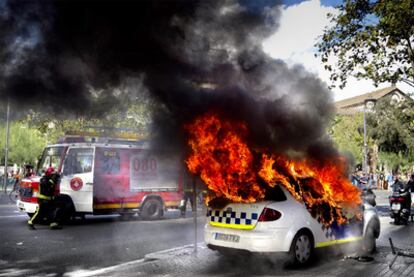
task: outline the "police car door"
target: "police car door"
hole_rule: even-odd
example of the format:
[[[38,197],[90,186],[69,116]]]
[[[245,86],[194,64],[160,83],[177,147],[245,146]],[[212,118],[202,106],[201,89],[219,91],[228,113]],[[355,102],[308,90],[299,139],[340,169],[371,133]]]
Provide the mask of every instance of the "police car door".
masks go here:
[[[63,165],[62,170],[61,187],[60,185],[61,193],[69,195],[72,199],[76,212],[93,212],[93,177],[94,147],[69,147]]]

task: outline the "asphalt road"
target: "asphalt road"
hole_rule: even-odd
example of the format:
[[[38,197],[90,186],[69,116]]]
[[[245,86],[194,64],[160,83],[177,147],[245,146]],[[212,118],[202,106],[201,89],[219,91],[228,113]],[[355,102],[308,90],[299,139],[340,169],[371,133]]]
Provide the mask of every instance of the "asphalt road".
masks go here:
[[[394,226],[388,216],[388,192],[377,191],[378,210],[381,217],[381,236],[377,242],[378,248],[374,264],[366,265],[344,261],[343,257],[347,252],[321,253],[317,262],[309,268],[294,270],[283,267],[283,258],[264,264],[257,260],[244,261],[223,259],[217,252],[206,249],[202,242],[204,216],[198,218],[198,236],[201,247],[198,256],[182,254],[183,250],[170,250],[164,258],[158,261],[143,261],[144,256],[151,253],[192,244],[194,240],[193,221],[192,217],[180,218],[177,212],[168,212],[162,221],[145,221],[135,218],[130,221],[122,221],[119,216],[103,216],[87,217],[85,221],[77,221],[61,230],[49,230],[47,226],[40,226],[33,232],[26,227],[27,215],[22,215],[10,204],[0,204],[0,276],[43,276],[47,274],[51,276],[78,276],[80,272],[90,272],[92,276],[109,276],[146,276],[150,275],[193,276],[232,276],[239,274],[318,276],[326,274],[330,276],[361,276],[361,270],[367,267],[377,268],[388,274],[386,260],[390,253],[388,238],[392,237],[396,245],[405,248],[414,249],[414,223],[407,226]],[[107,269],[115,265],[115,269]]]
[[[314,263],[306,267],[298,268],[285,266],[286,257],[281,255],[270,258],[259,256],[242,256],[236,255],[224,256],[207,248],[204,244],[200,244],[198,253],[194,254],[191,247],[171,251],[167,254],[161,255],[159,260],[138,262],[134,264],[121,264],[114,268],[103,269],[93,272],[87,272],[82,276],[184,276],[316,276],[338,276],[349,277],[370,276],[374,277],[383,276],[414,276],[414,259],[401,257],[396,260],[392,268],[388,267],[393,258],[389,244],[390,236],[396,247],[414,252],[414,223],[410,221],[409,225],[394,225],[388,215],[388,198],[389,192],[383,191],[376,191],[381,225],[381,234],[377,242],[377,252],[371,256],[372,261],[358,261],[354,259],[344,258],[349,255],[353,257],[358,249],[346,244],[342,247],[324,248],[319,251]]]
[[[142,258],[147,254],[184,245],[192,244],[194,240],[194,224],[190,212],[187,218],[180,218],[178,211],[169,211],[161,221],[144,221],[136,217],[128,221],[122,221],[119,216],[87,216],[85,220],[78,220],[66,226],[61,230],[51,230],[45,225],[37,225],[37,230],[29,230],[26,225],[28,219],[27,215],[19,213],[15,207],[3,199],[0,203],[0,276],[44,275],[50,273],[54,276],[60,276],[67,272],[71,272],[79,270],[91,270],[114,265]],[[204,217],[199,217],[198,234],[199,241],[202,242],[202,230],[204,223]]]

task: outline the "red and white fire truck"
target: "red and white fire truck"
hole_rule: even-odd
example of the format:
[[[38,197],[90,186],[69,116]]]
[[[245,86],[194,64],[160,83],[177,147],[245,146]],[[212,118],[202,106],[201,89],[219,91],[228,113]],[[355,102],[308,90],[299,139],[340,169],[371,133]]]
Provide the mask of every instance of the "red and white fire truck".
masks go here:
[[[182,159],[173,156],[167,151],[151,151],[147,141],[125,140],[101,137],[67,136],[57,144],[47,146],[44,150],[38,165],[38,176],[21,180],[20,196],[16,206],[23,212],[32,215],[36,210],[41,170],[51,166],[55,167],[61,174],[60,191],[60,197],[65,200],[70,208],[70,215],[84,216],[86,214],[120,214],[127,219],[136,213],[145,219],[159,219],[166,208],[178,208],[183,194],[182,187],[183,177],[185,173]]]

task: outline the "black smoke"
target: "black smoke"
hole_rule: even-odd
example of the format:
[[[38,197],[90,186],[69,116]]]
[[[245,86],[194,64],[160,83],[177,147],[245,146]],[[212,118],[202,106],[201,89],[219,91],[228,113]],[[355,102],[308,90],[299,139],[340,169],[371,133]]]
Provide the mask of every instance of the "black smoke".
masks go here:
[[[203,1],[9,1],[0,3],[0,74],[0,96],[16,102],[47,107],[56,112],[67,111],[79,113],[88,110],[100,114],[120,102],[122,96],[112,94],[114,88],[121,86],[126,77],[143,76],[143,86],[158,103],[154,112],[154,132],[158,145],[167,145],[183,146],[184,141],[183,125],[196,116],[213,109],[217,110],[229,117],[246,121],[251,129],[250,138],[255,145],[283,152],[292,151],[302,152],[316,156],[326,156],[335,152],[325,135],[325,127],[333,112],[331,95],[324,83],[299,66],[291,68],[281,61],[273,60],[262,51],[262,41],[277,30],[280,13],[280,3],[273,1]],[[98,96],[102,101],[93,101]],[[91,93],[98,90],[101,94]]]

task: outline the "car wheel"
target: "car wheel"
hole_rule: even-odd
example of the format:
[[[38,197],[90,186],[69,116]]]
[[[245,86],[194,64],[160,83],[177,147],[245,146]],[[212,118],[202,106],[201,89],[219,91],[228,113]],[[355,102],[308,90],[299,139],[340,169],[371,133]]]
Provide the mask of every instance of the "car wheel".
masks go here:
[[[365,254],[372,254],[376,249],[376,242],[375,233],[374,229],[373,224],[370,223],[367,227],[366,231],[363,238],[362,245],[362,249]]]
[[[140,216],[145,220],[155,220],[160,219],[163,215],[163,209],[161,201],[155,198],[153,198],[145,201],[143,206],[141,209]]]
[[[301,231],[297,233],[292,242],[289,254],[290,254],[290,263],[292,263],[298,265],[304,265],[308,263],[310,263],[309,262],[313,256],[313,249],[314,251],[313,240],[312,235],[307,231]]]

